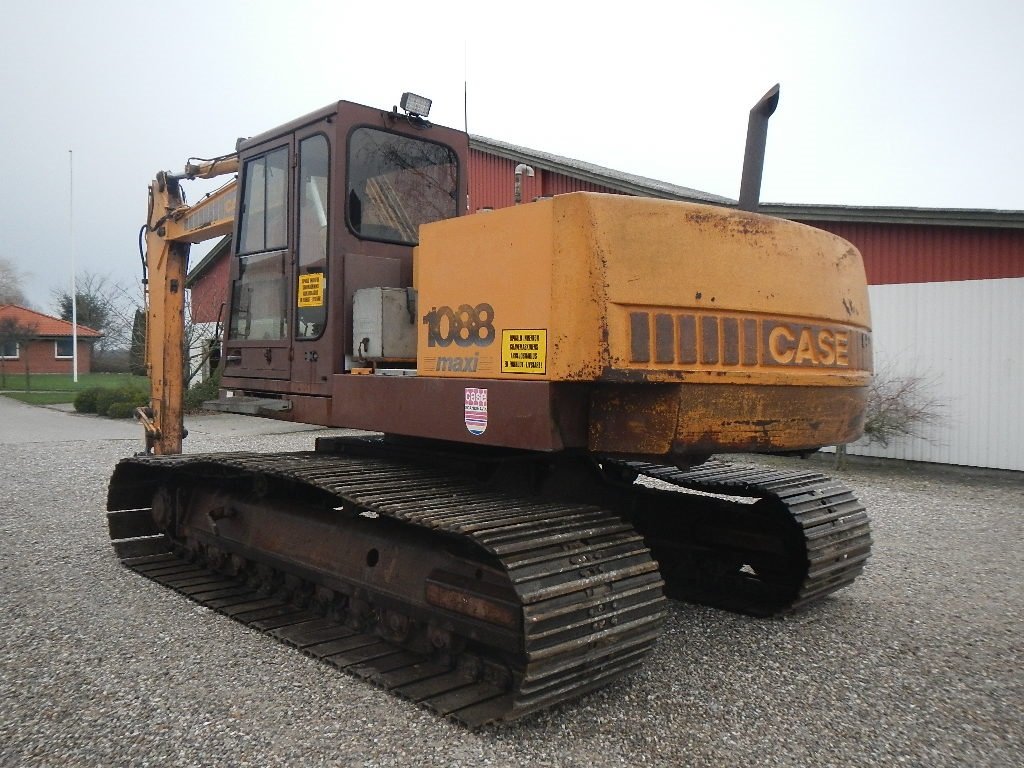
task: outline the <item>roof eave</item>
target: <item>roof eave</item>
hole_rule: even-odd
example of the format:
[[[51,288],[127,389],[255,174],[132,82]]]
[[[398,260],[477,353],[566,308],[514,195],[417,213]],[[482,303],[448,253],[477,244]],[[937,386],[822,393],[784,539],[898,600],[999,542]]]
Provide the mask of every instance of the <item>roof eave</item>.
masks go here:
[[[862,206],[840,206],[797,204],[763,203],[757,212],[788,219],[805,221],[944,226],[1024,229],[1024,211],[989,209],[933,208]]]
[[[469,135],[470,148],[517,162],[525,162],[533,167],[561,174],[627,194],[733,207],[737,201],[709,193],[631,174],[627,174],[604,167],[519,146],[477,135]]]

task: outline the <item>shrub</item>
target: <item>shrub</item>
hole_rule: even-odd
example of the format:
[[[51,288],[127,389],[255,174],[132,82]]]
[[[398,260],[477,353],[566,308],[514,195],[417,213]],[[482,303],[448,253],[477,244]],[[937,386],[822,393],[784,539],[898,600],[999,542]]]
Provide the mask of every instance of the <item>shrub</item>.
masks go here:
[[[102,415],[108,415],[112,404],[127,404],[132,409],[148,404],[149,396],[145,391],[129,387],[130,388],[108,389],[102,390],[96,397],[96,412]],[[116,416],[113,418],[123,418],[126,416]]]
[[[887,447],[892,440],[898,437],[921,437],[923,427],[941,420],[943,404],[929,394],[930,383],[925,378],[915,375],[898,375],[885,365],[876,371],[869,388],[865,420],[864,434],[868,441]]]
[[[119,401],[111,404],[107,410],[106,414],[109,418],[118,419],[128,418],[133,416],[137,406],[132,402]]]
[[[119,390],[111,388],[106,388],[99,391],[96,396],[95,401],[95,412],[101,415],[106,415],[109,408],[113,403],[125,399],[120,396]]]
[[[76,412],[83,413],[97,413],[97,396],[103,389],[95,387],[83,390],[76,394],[73,403]]]
[[[188,389],[184,398],[184,411],[191,413],[202,411],[202,406],[204,401],[217,399],[220,379],[220,373],[219,371],[206,380]]]

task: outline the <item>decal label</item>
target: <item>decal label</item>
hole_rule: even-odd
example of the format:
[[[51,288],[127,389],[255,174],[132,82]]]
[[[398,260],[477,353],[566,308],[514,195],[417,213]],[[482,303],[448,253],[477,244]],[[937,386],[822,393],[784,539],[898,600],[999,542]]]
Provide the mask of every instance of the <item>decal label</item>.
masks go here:
[[[324,303],[324,282],[322,273],[312,273],[308,274],[303,274],[298,276],[298,284],[297,307],[321,307]]]
[[[794,365],[832,367],[850,367],[850,332],[822,326],[779,323],[766,324],[766,336],[765,345],[770,361],[766,358],[766,363],[781,365]]]
[[[440,371],[462,372],[466,373],[478,371],[480,362],[479,353],[469,356],[440,356],[436,359],[435,370]]]
[[[501,365],[501,373],[526,374],[546,374],[546,341],[547,333],[546,329],[529,329],[527,330],[502,330]]]
[[[466,387],[465,392],[465,423],[469,432],[474,435],[482,435],[486,429],[488,417],[487,395],[489,391],[485,388],[478,388]]]
[[[422,321],[427,327],[427,347],[448,347],[453,343],[458,347],[487,346],[493,343],[495,337],[494,318],[494,308],[486,302],[475,305],[461,304],[456,310],[449,306],[432,307],[430,311],[423,316]]]
[[[629,307],[627,318],[629,362],[636,367],[658,365],[728,368],[787,366],[807,369],[872,370],[871,332],[839,324],[819,324],[800,321],[740,314],[689,312],[668,312]]]

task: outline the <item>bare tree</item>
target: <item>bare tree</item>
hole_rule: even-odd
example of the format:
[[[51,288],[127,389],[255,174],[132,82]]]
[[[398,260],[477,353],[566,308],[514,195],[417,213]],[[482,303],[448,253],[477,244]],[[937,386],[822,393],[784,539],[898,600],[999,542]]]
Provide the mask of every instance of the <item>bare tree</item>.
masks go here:
[[[27,300],[23,289],[24,275],[10,259],[5,257],[0,257],[0,304],[13,304],[27,306]]]
[[[26,344],[37,337],[38,327],[34,324],[23,324],[13,317],[5,317],[0,320],[0,381],[2,386],[6,386],[6,363],[7,353],[13,349],[17,350],[24,363],[26,382],[26,390],[31,390],[30,371],[30,363]]]
[[[185,383],[186,389],[203,372],[218,348],[215,344],[210,343],[216,339],[216,332],[209,326],[213,324],[196,322],[192,313],[191,291],[186,293],[185,314],[185,327],[184,332],[186,356],[186,374]]]
[[[186,292],[184,307],[183,347],[184,363],[184,384],[187,389],[202,371],[216,351],[216,346],[209,343],[216,336],[207,323],[198,323],[194,321],[192,314],[191,292]],[[145,362],[146,338],[148,316],[144,310],[138,308],[133,315],[130,346],[129,371],[135,375],[147,375],[147,368]]]
[[[864,435],[868,442],[887,447],[891,441],[899,437],[923,437],[923,427],[941,420],[945,404],[930,394],[931,384],[927,378],[916,374],[900,375],[889,365],[882,365],[876,371],[869,386],[865,418]],[[846,445],[836,446],[836,466],[845,467]]]
[[[869,442],[877,443],[885,447],[897,436],[922,437],[921,427],[941,420],[943,413],[944,404],[930,395],[930,384],[926,378],[918,375],[897,375],[888,367],[884,367],[875,374],[870,387],[864,433]]]
[[[85,271],[76,279],[77,323],[101,332],[104,336],[96,345],[96,355],[98,359],[112,350],[129,350],[131,343],[135,313],[142,305],[141,290],[127,287],[112,280],[105,275]],[[72,321],[72,304],[70,292],[62,287],[52,290],[55,305],[60,317],[67,321]]]

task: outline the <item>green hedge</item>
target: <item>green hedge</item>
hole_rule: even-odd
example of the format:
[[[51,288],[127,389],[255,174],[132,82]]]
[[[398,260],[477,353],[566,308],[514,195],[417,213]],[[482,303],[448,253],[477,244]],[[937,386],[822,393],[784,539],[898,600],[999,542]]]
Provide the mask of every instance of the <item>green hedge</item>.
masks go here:
[[[112,404],[127,399],[122,396],[122,391],[117,389],[109,389],[98,392],[95,399],[96,411],[99,415],[106,415],[109,408]]]
[[[131,402],[120,401],[111,404],[107,410],[106,414],[109,418],[118,419],[133,417],[135,410],[138,406]]]
[[[133,388],[120,388],[116,389],[105,389],[97,393],[95,400],[95,412],[101,415],[117,418],[125,418],[137,407],[147,405],[149,401],[149,395],[145,391]],[[115,405],[126,407],[117,409],[117,415],[111,414],[111,408]]]
[[[98,387],[94,387],[81,391],[74,397],[73,404],[76,411],[80,413],[97,413],[97,396],[103,389]]]
[[[82,413],[93,413],[114,418],[126,418],[133,415],[135,408],[149,405],[149,395],[147,391],[134,387],[111,388],[107,387],[94,387],[77,393],[74,400],[75,411]],[[201,412],[203,401],[217,399],[220,378],[219,373],[210,379],[191,388],[185,392],[184,405],[186,412]]]

